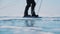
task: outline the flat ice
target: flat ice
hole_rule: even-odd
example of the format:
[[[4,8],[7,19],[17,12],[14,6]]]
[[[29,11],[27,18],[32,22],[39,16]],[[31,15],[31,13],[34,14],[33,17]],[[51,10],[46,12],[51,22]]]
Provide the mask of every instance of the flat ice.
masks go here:
[[[60,18],[40,18],[40,19],[36,20],[34,18],[28,18],[28,19],[27,18],[0,18],[0,34],[60,34]],[[28,21],[29,23],[28,23],[29,25],[33,23],[34,25],[33,25],[34,27],[29,27],[26,25],[27,24],[26,21],[25,21],[26,19],[29,20],[29,19],[33,21],[30,22],[30,21]],[[37,18],[36,18],[37,19]],[[33,19],[33,20],[32,19]]]
[[[11,26],[0,26],[0,31],[4,32],[4,31],[8,32],[7,31],[11,33],[9,33],[8,34],[12,33],[15,34],[55,34],[52,32],[45,32],[41,30],[44,28],[36,27],[23,27]],[[41,31],[36,31],[39,30]],[[3,33],[6,34],[7,34],[7,33]],[[5,28],[5,29],[4,30],[4,28]]]

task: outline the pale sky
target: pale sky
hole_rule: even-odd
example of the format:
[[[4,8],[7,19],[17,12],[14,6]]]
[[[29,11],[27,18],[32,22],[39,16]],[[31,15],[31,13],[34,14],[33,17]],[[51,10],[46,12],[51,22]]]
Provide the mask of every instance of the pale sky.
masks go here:
[[[26,4],[26,0],[0,0],[0,16],[23,16],[24,15],[24,11]],[[38,16],[49,17],[60,17],[60,0],[43,0],[41,8],[39,12],[38,11],[40,4],[41,0],[34,0],[36,1],[36,5],[35,10],[36,14],[40,15]],[[29,13],[30,15],[30,11],[29,9]]]

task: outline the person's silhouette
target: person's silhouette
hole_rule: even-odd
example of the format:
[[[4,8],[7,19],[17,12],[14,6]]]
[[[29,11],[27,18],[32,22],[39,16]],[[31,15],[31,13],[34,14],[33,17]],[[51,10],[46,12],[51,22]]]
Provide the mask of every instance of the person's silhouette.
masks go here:
[[[36,15],[34,9],[36,4],[34,0],[26,0],[27,3],[24,14],[24,17],[31,17],[31,15],[28,15],[29,6],[30,8],[31,6],[31,11],[32,17],[38,17],[38,15]]]

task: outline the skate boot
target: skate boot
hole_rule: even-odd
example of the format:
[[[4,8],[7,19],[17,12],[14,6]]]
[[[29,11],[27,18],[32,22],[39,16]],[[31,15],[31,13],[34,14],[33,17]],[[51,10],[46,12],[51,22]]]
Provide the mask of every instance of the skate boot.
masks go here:
[[[31,15],[24,15],[24,17],[31,17]]]
[[[32,17],[34,17],[38,18],[38,15],[32,15]]]

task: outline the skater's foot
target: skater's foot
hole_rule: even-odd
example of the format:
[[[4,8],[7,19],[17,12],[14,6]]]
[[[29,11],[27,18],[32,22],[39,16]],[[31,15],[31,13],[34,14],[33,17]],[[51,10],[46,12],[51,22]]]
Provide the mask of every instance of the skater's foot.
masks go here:
[[[31,17],[31,15],[24,15],[24,17]]]
[[[32,15],[32,17],[36,17],[37,19],[38,15]]]

